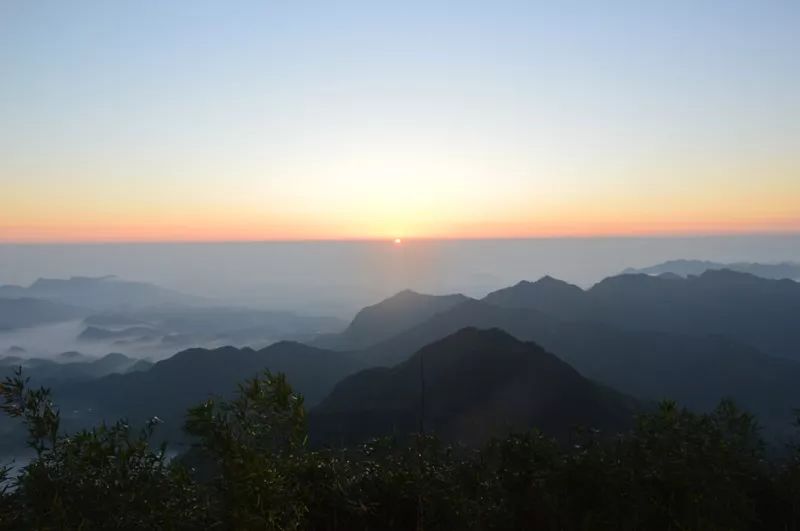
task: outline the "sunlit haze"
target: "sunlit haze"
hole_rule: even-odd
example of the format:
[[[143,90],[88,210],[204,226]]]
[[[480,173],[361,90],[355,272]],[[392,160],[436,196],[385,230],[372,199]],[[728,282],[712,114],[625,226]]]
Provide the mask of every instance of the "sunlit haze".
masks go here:
[[[797,232],[800,226],[800,2],[566,2],[31,2],[11,1],[0,4],[0,241],[20,242],[341,239],[449,238]]]

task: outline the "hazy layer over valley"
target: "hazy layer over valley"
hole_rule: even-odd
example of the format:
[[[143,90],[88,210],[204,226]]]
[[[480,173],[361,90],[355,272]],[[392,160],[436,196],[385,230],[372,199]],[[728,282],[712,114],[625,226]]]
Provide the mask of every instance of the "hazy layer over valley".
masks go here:
[[[550,275],[585,288],[628,267],[639,268],[678,258],[708,260],[722,263],[741,262],[800,262],[800,234],[740,236],[617,238],[567,238],[488,240],[406,240],[399,246],[390,241],[227,243],[60,245],[0,245],[0,284],[28,285],[40,278],[114,275],[127,280],[149,282],[167,289],[215,300],[216,304],[246,305],[266,309],[351,318],[360,308],[405,289],[434,294],[457,293],[478,297],[521,280]]]

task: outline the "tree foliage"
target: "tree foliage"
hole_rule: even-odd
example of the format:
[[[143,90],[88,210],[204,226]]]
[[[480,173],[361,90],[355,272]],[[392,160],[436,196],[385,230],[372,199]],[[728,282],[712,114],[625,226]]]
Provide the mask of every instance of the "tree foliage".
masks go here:
[[[197,440],[194,449],[170,461],[164,447],[154,448],[150,442],[157,418],[138,431],[122,421],[73,434],[60,433],[59,413],[47,389],[31,389],[20,373],[2,383],[3,411],[23,422],[36,457],[16,474],[0,468],[0,526],[4,529],[295,529],[325,530],[392,529],[697,530],[799,529],[800,515],[800,448],[793,448],[787,459],[768,462],[755,419],[725,400],[710,414],[696,414],[667,401],[639,418],[633,431],[613,438],[590,431],[577,432],[568,447],[536,431],[509,435],[477,449],[449,446],[431,435],[419,435],[407,440],[381,439],[350,448],[310,448],[307,440],[303,399],[293,391],[283,375],[266,374],[241,384],[234,400],[211,399],[187,412],[186,429]]]

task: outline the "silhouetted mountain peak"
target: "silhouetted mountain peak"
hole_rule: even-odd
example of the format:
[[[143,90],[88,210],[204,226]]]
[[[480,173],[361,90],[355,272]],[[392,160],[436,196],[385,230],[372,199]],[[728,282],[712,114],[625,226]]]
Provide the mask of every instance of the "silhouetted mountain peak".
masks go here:
[[[626,425],[634,401],[593,384],[568,365],[533,342],[522,342],[499,328],[482,329],[467,327],[422,348],[406,361],[390,369],[373,369],[360,372],[343,380],[312,414],[312,425],[319,440],[360,440],[368,437],[393,434],[402,435],[417,430],[421,412],[427,429],[448,438],[470,443],[477,442],[510,429],[525,429],[536,426],[551,434],[564,436],[575,424],[616,429]],[[420,398],[423,379],[425,391],[424,406]]]
[[[425,347],[421,352],[427,349],[436,350],[445,347],[457,347],[468,346],[471,348],[478,347],[484,344],[490,344],[494,347],[501,348],[511,345],[524,344],[507,332],[499,328],[495,327],[484,329],[480,329],[474,326],[467,326],[448,336]],[[530,346],[536,344],[529,342]],[[537,344],[536,348],[541,349]]]
[[[562,292],[577,293],[583,293],[582,289],[575,285],[548,275],[546,275],[531,284],[533,286],[540,289],[561,290]]]
[[[366,310],[390,306],[397,303],[420,305],[429,304],[439,302],[444,303],[444,301],[462,301],[469,298],[461,294],[435,295],[425,294],[409,289],[405,289],[393,295],[374,305],[366,307],[362,312]]]
[[[533,342],[523,342],[500,328],[480,329],[471,325],[424,347],[401,365],[417,367],[420,363],[419,358],[424,357],[424,363],[435,378],[438,370],[449,372],[464,370],[464,363],[513,364],[521,363],[520,368],[531,360],[536,360],[536,363],[542,362],[548,365],[555,363],[559,368],[574,372],[570,367],[551,354],[545,352],[542,347]]]
[[[544,307],[548,307],[552,304],[563,305],[571,305],[576,304],[584,297],[585,293],[580,287],[546,275],[534,282],[522,281],[513,286],[495,291],[487,295],[482,301],[499,306],[517,308],[529,308],[540,309]]]
[[[422,294],[409,290],[404,290],[376,304],[366,307],[359,311],[345,331],[341,334],[320,338],[314,342],[317,346],[342,350],[353,350],[367,347],[376,344],[417,325],[437,314],[448,310],[471,299],[461,294],[445,295],[434,295]]]
[[[425,297],[425,295],[410,289],[405,289],[389,297],[382,302],[394,301],[408,299],[412,299],[420,297]]]

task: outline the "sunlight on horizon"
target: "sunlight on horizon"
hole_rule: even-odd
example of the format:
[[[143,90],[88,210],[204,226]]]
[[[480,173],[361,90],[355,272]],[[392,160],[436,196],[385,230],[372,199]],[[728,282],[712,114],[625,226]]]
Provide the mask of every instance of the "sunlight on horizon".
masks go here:
[[[677,3],[670,6],[578,3],[568,14],[556,7],[509,1],[490,5],[382,5],[314,3],[314,9],[244,2],[239,7],[185,2],[141,5],[9,3],[0,8],[0,117],[0,242],[230,241],[428,238],[499,238],[800,232],[800,41],[795,34],[800,18],[799,4],[772,2],[748,5]]]

